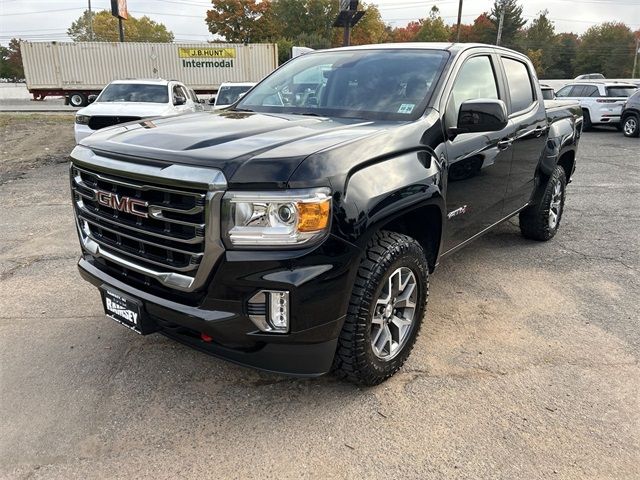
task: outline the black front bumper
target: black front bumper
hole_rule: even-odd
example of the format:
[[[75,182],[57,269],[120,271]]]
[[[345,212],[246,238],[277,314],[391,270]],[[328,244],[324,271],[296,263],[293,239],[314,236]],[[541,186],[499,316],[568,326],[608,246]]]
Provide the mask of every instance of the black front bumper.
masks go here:
[[[317,376],[327,373],[331,368],[337,344],[337,339],[343,324],[353,279],[354,267],[359,257],[353,246],[339,241],[340,248],[330,248],[332,255],[304,255],[291,262],[264,253],[247,262],[246,254],[239,252],[228,252],[212,274],[208,290],[191,303],[136,286],[105,271],[98,261],[88,254],[77,263],[81,276],[97,287],[110,286],[142,301],[144,317],[151,325],[150,331],[155,331],[209,354],[243,365],[267,371],[300,376]],[[291,331],[287,334],[266,333],[259,330],[248,317],[246,310],[246,299],[261,288],[284,288],[291,291]],[[315,273],[319,261],[325,268]],[[312,278],[301,281],[302,277],[312,274]]]

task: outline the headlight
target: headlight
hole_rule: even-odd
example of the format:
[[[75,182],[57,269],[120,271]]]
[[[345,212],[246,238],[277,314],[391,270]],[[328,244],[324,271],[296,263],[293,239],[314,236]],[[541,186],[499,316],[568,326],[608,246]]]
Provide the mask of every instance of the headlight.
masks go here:
[[[326,188],[319,189],[277,191],[271,192],[227,192],[223,200],[222,231],[226,233],[226,239],[230,246],[261,246],[265,247],[294,246],[309,244],[325,236],[330,227],[331,204],[330,191]]]
[[[91,117],[87,115],[76,115],[75,119],[75,123],[83,125],[87,125],[88,124]]]

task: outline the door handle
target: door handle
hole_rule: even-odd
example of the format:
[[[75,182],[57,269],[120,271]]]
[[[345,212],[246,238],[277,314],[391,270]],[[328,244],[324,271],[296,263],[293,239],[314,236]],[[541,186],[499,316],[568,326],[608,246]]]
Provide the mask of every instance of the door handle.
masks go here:
[[[498,142],[497,145],[500,150],[505,150],[509,148],[513,142],[513,140],[511,139],[503,139]]]
[[[539,137],[548,130],[546,126],[544,127],[537,127],[531,132],[537,137]]]

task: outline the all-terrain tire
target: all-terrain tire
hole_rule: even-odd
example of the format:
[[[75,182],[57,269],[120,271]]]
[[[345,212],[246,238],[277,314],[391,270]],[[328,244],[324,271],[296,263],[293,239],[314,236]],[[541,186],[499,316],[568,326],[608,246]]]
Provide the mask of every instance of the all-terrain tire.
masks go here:
[[[519,224],[522,235],[526,238],[541,241],[547,241],[554,237],[560,225],[564,208],[566,192],[566,175],[564,169],[560,166],[556,166],[544,187],[544,190],[538,202],[529,206],[519,213]]]
[[[425,311],[428,294],[428,264],[423,250],[419,243],[411,237],[393,232],[382,231],[375,234],[368,244],[357,273],[351,296],[346,319],[340,335],[333,367],[334,373],[339,377],[358,384],[369,385],[376,385],[393,375],[404,363],[409,355],[417,338]],[[417,294],[415,298],[415,308],[412,323],[403,343],[395,355],[388,360],[383,360],[376,355],[372,343],[372,334],[374,310],[384,288],[388,288],[389,279],[399,269],[406,272],[408,268],[414,275]]]

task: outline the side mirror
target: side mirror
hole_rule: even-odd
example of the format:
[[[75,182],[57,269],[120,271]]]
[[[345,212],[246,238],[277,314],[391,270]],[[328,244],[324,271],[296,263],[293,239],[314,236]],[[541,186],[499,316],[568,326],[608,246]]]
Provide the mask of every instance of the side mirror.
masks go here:
[[[203,99],[198,99],[198,103],[203,104],[205,103],[205,100]]]
[[[97,97],[98,96],[94,94],[87,96],[87,100],[89,104],[93,103],[96,99]]]
[[[208,102],[210,105],[214,105],[216,100],[217,95],[212,95],[209,100]]]
[[[453,130],[452,134],[490,132],[503,130],[507,125],[508,119],[506,106],[504,102],[500,100],[490,99],[476,99],[466,101],[462,103],[459,110],[457,126]]]
[[[186,102],[186,98],[181,96],[175,96],[174,98],[174,102],[173,102],[175,106],[184,105]]]

